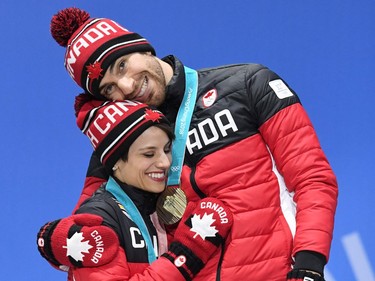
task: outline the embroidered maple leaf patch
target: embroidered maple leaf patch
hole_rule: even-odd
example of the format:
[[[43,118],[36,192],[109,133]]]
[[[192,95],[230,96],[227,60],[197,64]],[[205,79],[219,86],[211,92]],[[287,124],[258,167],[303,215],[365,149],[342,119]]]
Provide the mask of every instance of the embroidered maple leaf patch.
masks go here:
[[[84,257],[83,253],[89,253],[89,249],[93,248],[94,247],[89,244],[89,241],[83,241],[84,239],[83,235],[80,231],[80,233],[76,232],[71,238],[67,238],[67,245],[62,247],[67,249],[67,251],[66,256],[70,256],[77,261],[83,261],[83,257]]]
[[[101,76],[102,76],[101,72],[102,72],[101,64],[100,63],[96,61],[96,62],[87,66],[86,65],[86,69],[88,73],[88,77],[91,79],[97,79]]]
[[[145,112],[145,119],[148,120],[155,122],[159,122],[159,121],[161,118],[161,114],[160,112],[149,109],[146,109]]]
[[[196,233],[193,237],[194,239],[198,234],[204,241],[206,237],[215,237],[215,236],[218,231],[215,226],[211,226],[215,221],[215,219],[213,219],[213,213],[209,214],[208,216],[206,212],[201,219],[199,214],[195,214],[192,218],[192,228],[189,230]]]

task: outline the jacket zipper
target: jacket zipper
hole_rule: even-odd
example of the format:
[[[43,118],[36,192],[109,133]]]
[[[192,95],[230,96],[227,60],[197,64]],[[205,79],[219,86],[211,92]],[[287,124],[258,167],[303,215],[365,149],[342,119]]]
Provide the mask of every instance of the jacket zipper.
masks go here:
[[[196,166],[193,167],[191,167],[190,180],[191,185],[196,194],[202,199],[208,196],[202,192],[198,186],[195,179]],[[216,277],[216,281],[220,281],[221,279],[221,267],[223,259],[225,243],[224,240],[221,246],[221,251],[220,258],[218,263]]]
[[[221,245],[221,251],[220,258],[218,263],[216,277],[216,281],[220,281],[221,279],[221,267],[224,255],[224,253],[225,241],[223,241]]]
[[[192,168],[191,166],[190,182],[193,189],[198,196],[202,199],[206,197],[207,197],[199,188],[195,180],[195,178],[196,166],[193,166]]]

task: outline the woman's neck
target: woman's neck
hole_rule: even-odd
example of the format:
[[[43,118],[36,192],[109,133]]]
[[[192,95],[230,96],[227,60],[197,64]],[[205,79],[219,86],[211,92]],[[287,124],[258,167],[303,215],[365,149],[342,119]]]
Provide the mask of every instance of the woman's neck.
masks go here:
[[[119,181],[118,179],[114,178],[121,188],[128,196],[133,202],[142,215],[149,215],[156,211],[156,203],[159,196],[159,194],[149,192],[127,184]]]

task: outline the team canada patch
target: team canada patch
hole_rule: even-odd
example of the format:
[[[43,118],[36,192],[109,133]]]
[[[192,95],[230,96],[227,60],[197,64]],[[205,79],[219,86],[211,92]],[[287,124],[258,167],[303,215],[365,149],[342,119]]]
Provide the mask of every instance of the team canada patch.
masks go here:
[[[269,82],[270,87],[271,87],[279,99],[283,99],[288,97],[293,96],[293,94],[283,81],[281,79],[277,79]]]
[[[216,89],[211,89],[203,96],[202,100],[203,106],[207,108],[208,107],[212,106],[212,104],[216,101],[217,97],[217,93]]]
[[[184,255],[179,255],[181,256],[176,257],[174,261],[174,263],[176,267],[180,267],[184,265],[186,263],[187,259]]]

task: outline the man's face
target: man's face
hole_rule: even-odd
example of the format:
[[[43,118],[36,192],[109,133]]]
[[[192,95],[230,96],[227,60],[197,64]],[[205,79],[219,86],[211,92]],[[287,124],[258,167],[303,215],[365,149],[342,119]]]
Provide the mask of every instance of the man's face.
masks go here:
[[[150,54],[146,53],[133,53],[119,58],[107,69],[99,86],[100,94],[109,100],[135,100],[153,106],[159,106],[164,102],[166,83],[164,74],[161,66],[157,58]]]

